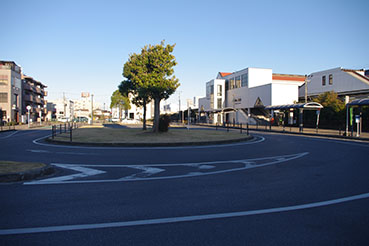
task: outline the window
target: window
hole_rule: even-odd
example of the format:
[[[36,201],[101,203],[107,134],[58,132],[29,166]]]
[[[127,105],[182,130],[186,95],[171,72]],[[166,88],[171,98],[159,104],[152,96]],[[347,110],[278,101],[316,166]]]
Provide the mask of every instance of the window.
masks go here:
[[[0,75],[0,85],[7,85],[8,83],[8,75]]]
[[[326,84],[326,76],[322,76],[322,86],[325,86]]]
[[[8,93],[0,93],[0,103],[7,103],[8,101]]]
[[[248,87],[248,74],[246,73],[247,74],[242,74],[241,77],[241,86],[244,87]]]
[[[222,108],[222,99],[220,98],[218,99],[217,100],[217,108],[219,108],[217,109]]]
[[[222,85],[217,85],[217,96],[222,96]]]
[[[210,94],[213,95],[214,93],[214,85],[211,85],[210,88]]]
[[[236,79],[232,78],[230,80],[230,89],[234,89],[235,87],[235,80]]]
[[[332,85],[333,83],[333,76],[331,73],[329,76],[329,85]]]
[[[241,86],[241,80],[240,76],[237,76],[235,80],[235,88],[240,88]]]
[[[225,83],[225,91],[228,91],[229,87],[229,80],[226,80]]]

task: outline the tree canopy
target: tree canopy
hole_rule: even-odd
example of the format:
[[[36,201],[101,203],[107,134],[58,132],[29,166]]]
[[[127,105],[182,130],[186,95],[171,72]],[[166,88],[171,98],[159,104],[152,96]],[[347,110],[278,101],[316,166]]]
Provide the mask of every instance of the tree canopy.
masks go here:
[[[114,91],[111,97],[111,101],[110,108],[117,107],[119,108],[119,118],[121,118],[121,110],[128,110],[132,107],[130,105],[130,101],[128,97],[129,96],[125,96],[121,94],[119,90],[115,90],[117,91]]]
[[[163,99],[167,99],[179,86],[179,80],[174,75],[174,71],[173,67],[177,64],[175,57],[172,53],[175,45],[165,45],[164,40],[159,45],[150,45],[146,46],[142,49],[140,54],[131,54],[128,60],[124,65],[123,72],[123,76],[128,79],[120,84],[120,90],[133,92],[134,97],[141,102],[140,98],[142,99],[146,99],[146,103],[150,100],[154,100],[155,105],[154,114],[154,124],[153,131],[158,132],[159,128],[160,106],[160,101]]]

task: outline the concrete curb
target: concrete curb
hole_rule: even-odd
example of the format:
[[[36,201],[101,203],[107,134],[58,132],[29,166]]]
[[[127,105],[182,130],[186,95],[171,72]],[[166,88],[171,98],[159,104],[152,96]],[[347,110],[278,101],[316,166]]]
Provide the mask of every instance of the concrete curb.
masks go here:
[[[250,135],[244,138],[227,140],[212,141],[196,142],[191,142],[169,143],[94,143],[74,142],[70,142],[64,141],[54,140],[50,138],[46,138],[45,141],[49,143],[60,145],[84,146],[97,147],[167,147],[190,146],[198,146],[213,145],[233,143],[239,142],[248,141],[254,138],[254,137]]]
[[[30,170],[22,172],[14,173],[0,174],[0,183],[7,182],[16,182],[34,179],[47,175],[54,173],[55,169],[50,165],[46,164],[46,166],[41,168],[35,169]]]

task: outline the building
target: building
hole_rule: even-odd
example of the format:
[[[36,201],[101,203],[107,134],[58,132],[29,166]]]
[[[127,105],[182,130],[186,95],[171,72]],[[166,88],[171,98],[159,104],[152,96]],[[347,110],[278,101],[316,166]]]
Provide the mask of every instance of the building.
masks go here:
[[[46,86],[40,82],[31,77],[22,74],[22,114],[23,118],[21,122],[26,123],[27,119],[26,120],[26,115],[30,112],[30,122],[39,122],[44,121],[47,114],[47,110],[45,98],[47,94],[45,90]],[[30,106],[28,111],[28,106]]]
[[[64,98],[60,99],[58,99],[51,102],[49,103],[52,103],[55,109],[55,116],[57,120],[63,119],[69,121],[73,120],[74,114],[74,101]]]
[[[308,101],[322,93],[332,91],[336,92],[340,97],[345,98],[346,96],[346,102],[351,101],[355,99],[360,99],[369,96],[369,78],[365,74],[365,70],[363,69],[360,70],[346,69],[340,67],[312,73],[308,76],[307,89],[307,93]],[[305,84],[299,88],[299,97],[301,101],[305,96]]]
[[[4,122],[21,122],[22,106],[22,92],[21,71],[21,67],[12,61],[0,61],[0,119],[0,123]]]
[[[227,73],[219,72],[216,78],[206,83],[206,97],[199,99],[199,108],[200,120],[205,120],[211,123],[217,123],[230,122],[245,123],[250,122],[248,117],[258,115],[263,116],[266,112],[264,106],[287,104],[291,104],[298,101],[298,88],[305,82],[305,76],[301,75],[279,74],[272,72],[272,69],[258,68],[246,68],[233,73]]]
[[[95,111],[96,108],[97,109],[96,105],[93,105],[92,102],[91,98],[90,93],[86,92],[82,92],[81,94],[81,98],[77,100],[74,100],[74,117],[82,117],[91,118],[91,110],[93,106]]]

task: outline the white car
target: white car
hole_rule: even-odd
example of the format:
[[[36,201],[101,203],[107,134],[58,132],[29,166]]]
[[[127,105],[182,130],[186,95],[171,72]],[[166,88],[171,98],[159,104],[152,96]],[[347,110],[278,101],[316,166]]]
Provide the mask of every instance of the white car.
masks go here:
[[[119,122],[120,121],[119,118],[112,118],[112,122]]]
[[[69,117],[62,117],[58,119],[58,121],[63,122],[69,122]]]

